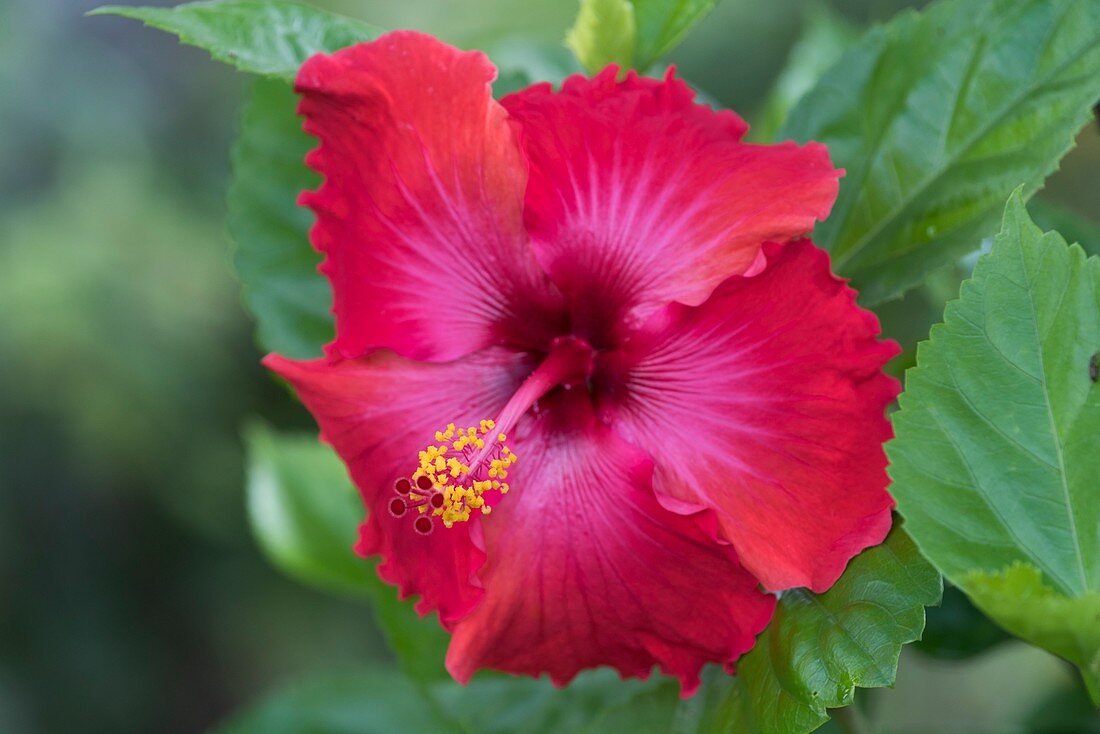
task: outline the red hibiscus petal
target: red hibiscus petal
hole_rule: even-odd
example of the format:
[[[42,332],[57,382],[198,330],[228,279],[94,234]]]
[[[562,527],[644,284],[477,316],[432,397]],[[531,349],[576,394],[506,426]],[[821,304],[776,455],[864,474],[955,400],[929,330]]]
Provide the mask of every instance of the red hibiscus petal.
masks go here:
[[[536,263],[522,224],[522,202],[527,174],[514,129],[502,107],[492,99],[490,84],[497,72],[482,52],[463,52],[421,33],[398,32],[327,55],[313,56],[300,70],[296,83],[306,130],[321,141],[306,161],[327,179],[320,189],[301,198],[318,215],[311,241],[327,258],[320,268],[332,281],[337,336],[329,352],[351,359],[383,346],[415,360],[448,360],[499,342],[538,347],[561,332],[560,297]]]
[[[502,498],[484,526],[487,560],[479,573],[486,590],[481,606],[456,625],[447,658],[448,670],[463,683],[484,666],[532,676],[547,672],[556,684],[565,684],[581,669],[608,664],[630,677],[647,677],[654,665],[679,678],[686,696],[698,687],[700,667],[709,662],[730,663],[749,648],[771,617],[775,599],[758,591],[757,582],[740,567],[730,546],[715,543],[694,519],[662,509],[651,490],[652,461],[596,420],[587,395],[580,391],[560,391],[545,399],[536,417],[528,419],[518,427],[516,450],[521,459],[512,472],[512,492]]]
[[[631,75],[617,83],[612,66],[595,78],[571,77],[556,94],[549,85],[537,85],[502,99],[502,103],[523,126],[523,145],[531,165],[525,217],[539,261],[570,300],[576,331],[597,346],[605,346],[643,321],[649,313],[672,300],[697,305],[724,279],[752,269],[764,241],[785,241],[805,234],[830,211],[837,193],[839,172],[833,168],[824,145],[748,145],[739,140],[748,127],[732,111],[717,112],[693,102],[694,94],[684,82],[669,75],[663,82]]]
[[[899,351],[894,342],[877,341],[878,319],[855,304],[855,293],[830,272],[828,256],[809,242],[764,246],[768,266],[760,275],[727,279],[699,308],[673,304],[655,315],[637,339],[602,363],[603,374],[623,387],[605,398],[600,412],[625,438],[649,452],[656,464],[654,487],[668,507],[710,507],[716,509],[721,535],[733,543],[744,566],[772,590],[803,586],[823,592],[839,577],[849,559],[864,548],[881,542],[890,527],[893,502],[887,492],[886,459],[881,445],[892,433],[883,411],[900,390],[897,381],[883,374],[880,367]]]
[[[475,607],[482,593],[474,573],[485,558],[480,546],[478,518],[450,529],[439,526],[426,536],[413,530],[414,514],[394,519],[387,510],[397,478],[409,476],[417,466],[417,454],[448,421],[470,426],[496,414],[533,367],[528,356],[493,347],[456,362],[444,364],[416,363],[383,351],[354,361],[294,361],[272,354],[264,363],[291,383],[320,426],[323,439],[333,445],[348,467],[369,511],[356,549],[364,557],[379,554],[384,558],[378,570],[383,579],[400,587],[402,597],[417,593],[423,596],[417,607],[422,614],[437,609],[446,627]]]

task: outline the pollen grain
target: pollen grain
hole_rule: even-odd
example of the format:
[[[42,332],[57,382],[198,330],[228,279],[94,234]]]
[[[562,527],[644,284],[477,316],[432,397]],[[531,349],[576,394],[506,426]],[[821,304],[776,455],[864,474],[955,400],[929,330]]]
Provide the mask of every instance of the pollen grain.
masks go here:
[[[494,432],[497,426],[493,420],[482,420],[479,425],[459,428],[453,423],[434,433],[434,441],[418,452],[418,468],[408,477],[399,478],[394,485],[395,496],[390,502],[390,514],[396,518],[413,509],[419,513],[414,523],[414,529],[421,534],[429,534],[437,519],[447,528],[470,520],[476,510],[486,516],[493,510],[487,500],[494,499],[494,493],[507,494],[510,488],[506,480],[510,469],[519,459],[505,443],[507,436],[502,432]]]

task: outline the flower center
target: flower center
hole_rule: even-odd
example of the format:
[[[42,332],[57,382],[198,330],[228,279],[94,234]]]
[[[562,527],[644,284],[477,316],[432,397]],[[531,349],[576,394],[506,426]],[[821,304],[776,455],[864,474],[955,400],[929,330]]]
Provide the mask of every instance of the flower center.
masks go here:
[[[525,413],[545,394],[559,385],[569,386],[586,379],[592,363],[592,350],[587,343],[572,337],[560,337],[554,342],[549,353],[536,370],[530,374],[507,402],[496,419],[482,419],[479,425],[459,428],[453,423],[434,433],[434,440],[418,453],[418,467],[407,477],[400,477],[394,484],[395,495],[388,503],[389,513],[396,519],[415,511],[413,527],[420,534],[431,534],[438,520],[447,528],[471,519],[477,510],[483,515],[491,514],[493,502],[509,492],[510,486],[505,480],[519,457],[505,443],[508,433]]]

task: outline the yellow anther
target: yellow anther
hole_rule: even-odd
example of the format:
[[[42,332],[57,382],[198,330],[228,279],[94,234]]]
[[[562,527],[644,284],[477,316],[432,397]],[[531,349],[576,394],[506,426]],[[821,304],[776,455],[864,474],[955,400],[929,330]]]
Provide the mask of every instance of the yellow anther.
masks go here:
[[[499,492],[503,495],[509,490],[508,484],[499,481],[507,476],[507,470],[516,460],[516,454],[502,442],[507,438],[504,432],[495,432],[496,423],[489,419],[480,421],[478,425],[458,428],[452,423],[434,433],[435,441],[417,453],[418,467],[410,477],[414,487],[411,497],[418,512],[440,520],[444,526],[450,528],[457,523],[469,521],[476,510],[486,516],[492,511],[485,493]],[[422,481],[425,476],[431,483],[416,490],[418,480]]]

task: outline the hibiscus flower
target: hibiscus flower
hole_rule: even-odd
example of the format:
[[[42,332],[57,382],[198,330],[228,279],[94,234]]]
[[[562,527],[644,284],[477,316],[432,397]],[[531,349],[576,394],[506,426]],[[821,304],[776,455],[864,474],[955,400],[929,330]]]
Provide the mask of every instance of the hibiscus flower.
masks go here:
[[[306,161],[326,180],[302,198],[318,217],[311,234],[333,288],[336,335],[323,360],[295,361],[271,354],[265,364],[289,381],[348,467],[368,510],[356,551],[383,557],[378,573],[453,633],[446,666],[463,683],[481,667],[549,677],[562,685],[583,668],[610,664],[624,676],[646,677],[656,665],[694,692],[704,663],[733,664],[771,619],[775,591],[802,585],[821,592],[837,579],[852,555],[884,539],[892,519],[882,443],[891,433],[883,412],[899,387],[880,370],[897,346],[877,340],[878,322],[830,270],[827,255],[803,238],[834,204],[839,176],[822,145],[750,145],[741,141],[748,127],[737,115],[695,104],[691,90],[671,73],[662,81],[608,69],[594,78],[571,77],[556,91],[544,83],[495,101],[490,93],[495,69],[481,52],[462,52],[421,33],[401,32],[307,61],[296,78],[306,130],[321,141]]]

